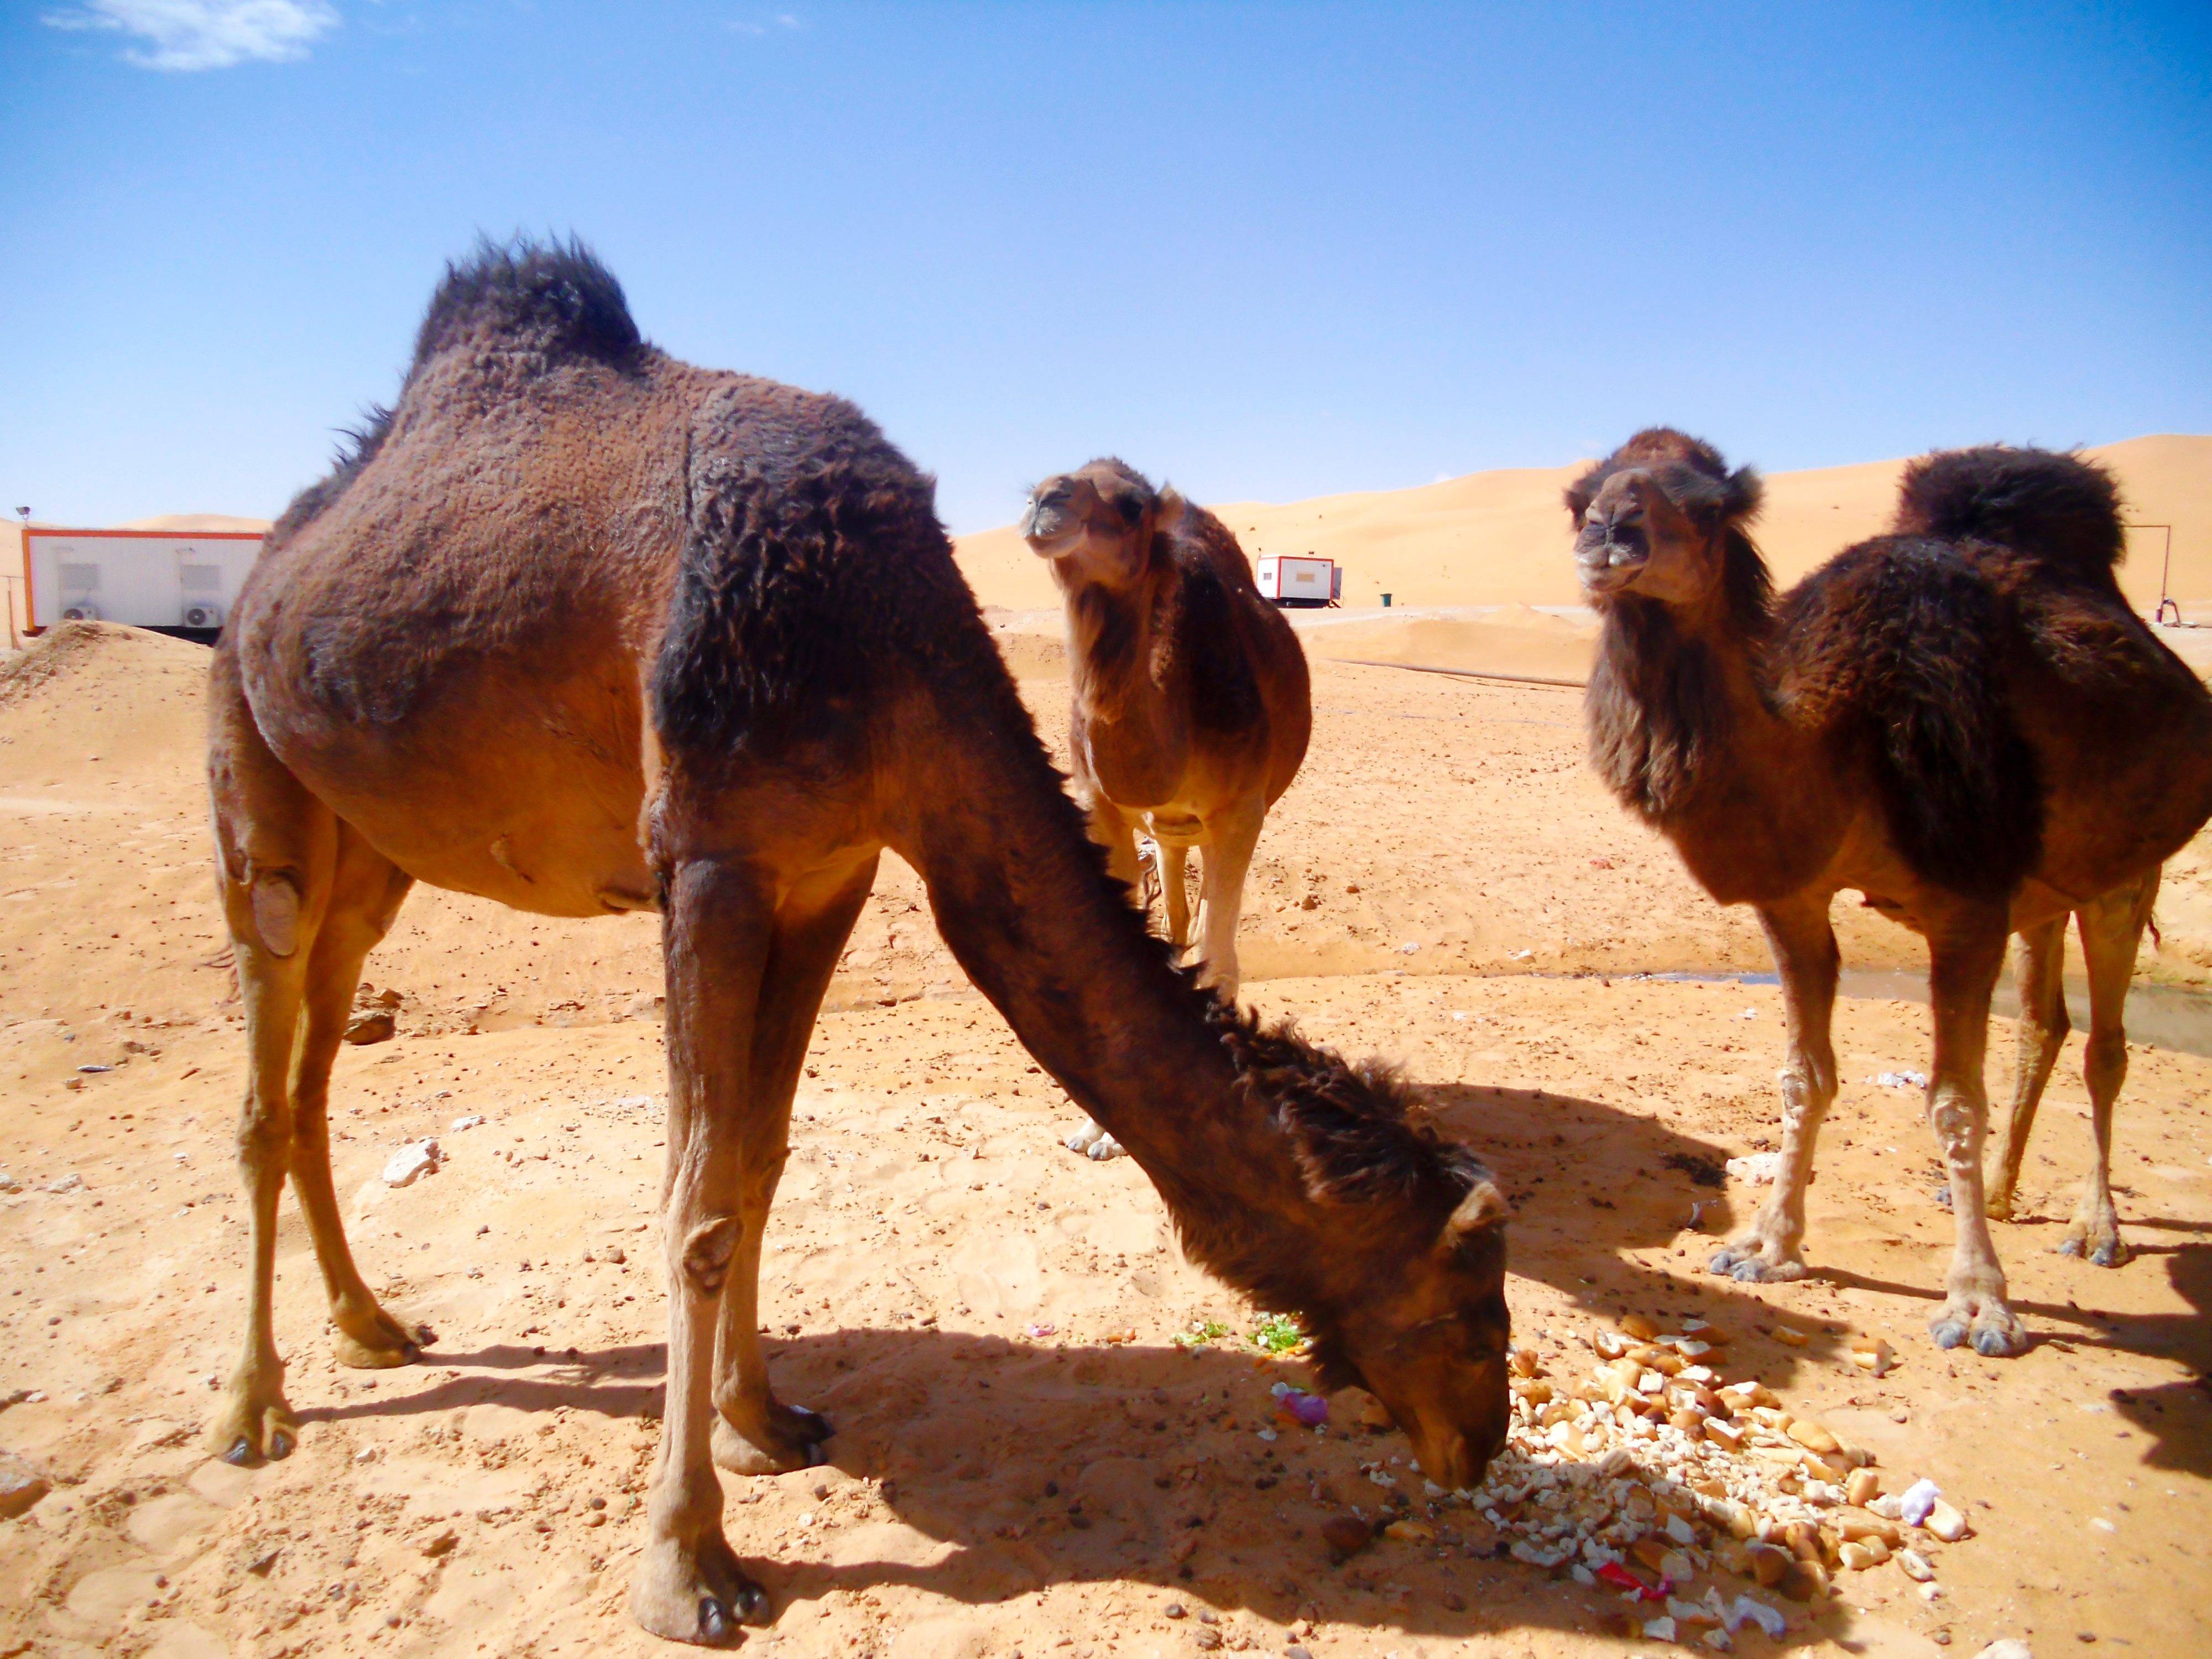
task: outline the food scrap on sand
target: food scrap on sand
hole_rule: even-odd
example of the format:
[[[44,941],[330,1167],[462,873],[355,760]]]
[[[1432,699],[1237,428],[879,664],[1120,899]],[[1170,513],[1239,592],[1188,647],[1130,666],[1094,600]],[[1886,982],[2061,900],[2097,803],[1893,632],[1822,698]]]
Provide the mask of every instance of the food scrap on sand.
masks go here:
[[[1962,1515],[1923,1480],[1885,1497],[1872,1454],[1845,1443],[1820,1422],[1792,1413],[1758,1380],[1725,1378],[1728,1334],[1694,1319],[1673,1334],[1634,1316],[1589,1338],[1594,1364],[1578,1376],[1547,1376],[1545,1361],[1527,1347],[1510,1355],[1513,1421],[1507,1442],[1477,1487],[1449,1495],[1431,1486],[1428,1518],[1450,1528],[1449,1509],[1464,1505],[1487,1524],[1500,1554],[1622,1595],[1635,1630],[1650,1640],[1696,1641],[1721,1650],[1747,1621],[1779,1636],[1785,1616],[1755,1596],[1711,1581],[1723,1573],[1785,1599],[1810,1603],[1828,1595],[1833,1572],[1872,1570],[1887,1563],[1934,1595],[1934,1546],[1970,1535]],[[1295,1393],[1279,1384],[1278,1404]]]

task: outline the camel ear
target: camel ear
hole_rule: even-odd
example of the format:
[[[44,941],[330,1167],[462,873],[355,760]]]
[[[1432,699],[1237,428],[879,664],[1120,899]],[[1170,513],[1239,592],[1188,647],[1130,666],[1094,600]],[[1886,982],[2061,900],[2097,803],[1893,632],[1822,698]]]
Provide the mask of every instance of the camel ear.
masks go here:
[[[1153,521],[1156,532],[1164,532],[1172,529],[1183,516],[1187,504],[1184,498],[1173,486],[1164,484],[1157,496]]]
[[[1445,1231],[1448,1241],[1455,1245],[1479,1235],[1487,1234],[1501,1228],[1510,1212],[1505,1198],[1495,1184],[1487,1179],[1478,1181],[1449,1218]]]

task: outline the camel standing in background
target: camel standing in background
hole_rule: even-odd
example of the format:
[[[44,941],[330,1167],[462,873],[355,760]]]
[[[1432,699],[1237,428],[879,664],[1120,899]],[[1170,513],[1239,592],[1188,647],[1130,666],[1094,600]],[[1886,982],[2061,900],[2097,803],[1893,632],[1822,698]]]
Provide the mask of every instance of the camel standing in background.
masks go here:
[[[1695,877],[1717,901],[1755,905],[1780,972],[1789,1020],[1781,1169],[1771,1203],[1711,1264],[1745,1281],[1797,1279],[1816,1133],[1838,1086],[1829,1030],[1839,963],[1828,907],[1843,888],[1927,938],[1936,1037],[1928,1111],[1948,1167],[1958,1240],[1933,1338],[1999,1357],[2025,1347],[1984,1218],[1981,1161],[1988,1113],[1983,1077],[1990,1001],[2011,931],[2022,934],[2023,1047],[2040,1060],[2023,1079],[2012,1148],[1996,1187],[2006,1203],[2034,1102],[2064,1030],[2058,975],[2066,917],[2080,921],[2094,1010],[2087,1064],[2098,1152],[2068,1240],[2095,1261],[2117,1261],[2121,1250],[2107,1181],[2112,1105],[2125,1072],[2124,1000],[2160,866],[2212,816],[2212,696],[2127,605],[2112,573],[2124,545],[2115,489],[2106,473],[2078,458],[1997,447],[1930,456],[1907,471],[1893,532],[1847,549],[1775,603],[1766,568],[1743,528],[1760,500],[1758,478],[1678,431],[1643,432],[1569,488],[1578,573],[1604,626],[1587,700],[1593,762],[1623,802],[1668,835]]]
[[[252,1274],[245,1349],[212,1430],[215,1449],[239,1462],[288,1452],[295,1435],[270,1313],[277,1200],[290,1173],[325,1274],[343,1363],[404,1364],[423,1339],[380,1308],[351,1260],[331,1187],[325,1116],[329,1073],[363,962],[417,878],[548,915],[662,912],[671,1082],[662,1227],[671,1291],[665,1419],[630,1607],[647,1630],[684,1641],[726,1645],[769,1606],[725,1540],[715,1465],[755,1474],[817,1462],[828,1425],[774,1395],[758,1338],[757,1268],[799,1070],[832,969],[889,845],[921,872],[950,948],[1048,1073],[1122,1140],[1159,1190],[1193,1255],[1265,1305],[1304,1317],[1328,1387],[1361,1381],[1406,1425],[1424,1470],[1448,1487],[1476,1480],[1507,1426],[1504,1200],[1473,1158],[1411,1123],[1397,1085],[1239,1017],[1175,973],[1091,845],[957,570],[926,479],[849,404],[672,360],[641,339],[614,279],[579,248],[482,248],[433,297],[398,402],[272,529],[215,655],[210,762],[222,900],[238,956],[250,1060],[239,1152],[251,1203]]]
[[[1235,945],[1244,882],[1267,811],[1295,779],[1311,734],[1310,675],[1291,627],[1261,594],[1237,538],[1218,518],[1169,488],[1158,491],[1125,463],[1104,459],[1037,485],[1019,526],[1032,551],[1048,560],[1066,599],[1073,693],[1071,743],[1076,785],[1114,875],[1136,887],[1139,877],[1135,837],[1141,828],[1158,848],[1169,941],[1180,951],[1191,941],[1183,871],[1189,849],[1202,849],[1199,981],[1233,1000],[1242,980]]]

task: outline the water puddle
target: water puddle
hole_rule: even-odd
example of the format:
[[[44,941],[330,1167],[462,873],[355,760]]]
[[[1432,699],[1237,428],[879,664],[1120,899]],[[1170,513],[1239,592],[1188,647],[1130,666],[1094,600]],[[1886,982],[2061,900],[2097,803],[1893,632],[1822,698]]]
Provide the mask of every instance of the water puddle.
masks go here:
[[[2124,1016],[2130,1042],[2212,1058],[2212,992],[2138,982],[2131,987]],[[1906,969],[1844,969],[1839,975],[1839,994],[1849,997],[1929,1002],[1926,975]],[[1686,970],[1605,977],[1687,982],[1778,986],[1778,975],[1773,973],[1735,973]],[[2075,1031],[2087,1031],[2090,1021],[2087,981],[2069,978],[2065,981],[2069,1018]],[[2017,1018],[2020,1002],[2008,973],[2000,979],[1993,1000],[1993,1012],[2005,1019]]]

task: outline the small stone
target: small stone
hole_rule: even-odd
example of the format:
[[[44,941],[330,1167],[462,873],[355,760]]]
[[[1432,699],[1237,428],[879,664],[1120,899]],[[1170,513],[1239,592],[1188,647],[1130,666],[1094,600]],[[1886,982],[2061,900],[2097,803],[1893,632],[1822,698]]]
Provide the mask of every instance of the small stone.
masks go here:
[[[1975,1656],[1975,1659],[2033,1659],[2032,1652],[2027,1642],[2015,1638],[2002,1638],[1988,1644]]]
[[[254,1576],[265,1577],[272,1569],[278,1557],[279,1552],[272,1547],[247,1562],[246,1571]]]
[[[1370,1524],[1355,1515],[1338,1514],[1323,1522],[1320,1528],[1323,1540],[1334,1554],[1341,1559],[1355,1554],[1370,1542],[1374,1534]]]
[[[359,1014],[349,1022],[343,1034],[343,1040],[349,1044],[366,1046],[389,1041],[396,1036],[396,1018],[390,1011],[380,1010]]]
[[[463,1132],[482,1125],[486,1121],[482,1115],[467,1115],[453,1119],[449,1126],[449,1131],[454,1133]]]
[[[1186,1608],[1178,1601],[1170,1601],[1163,1610],[1164,1616],[1170,1620],[1181,1620],[1186,1616]]]
[[[604,1260],[611,1264],[621,1265],[626,1261],[626,1255],[621,1246],[610,1246],[604,1253]]]
[[[1775,1328],[1773,1334],[1775,1340],[1787,1346],[1800,1347],[1807,1346],[1810,1340],[1808,1334],[1785,1324],[1779,1324]]]
[[[1672,1644],[1676,1640],[1677,1630],[1675,1620],[1670,1615],[1644,1621],[1641,1626],[1642,1634],[1649,1639]]]
[[[1194,1632],[1194,1644],[1202,1650],[1212,1650],[1218,1649],[1222,1644],[1223,1638],[1217,1629],[1202,1626]]]
[[[1630,1314],[1620,1321],[1620,1328],[1625,1335],[1640,1341],[1650,1341],[1660,1334],[1657,1325],[1647,1317],[1639,1314]]]
[[[51,1489],[51,1483],[38,1468],[15,1454],[0,1451],[0,1519],[11,1519],[23,1515],[38,1504]]]
[[[1919,1526],[1927,1519],[1940,1497],[1940,1490],[1933,1481],[1923,1479],[1914,1482],[1899,1498],[1899,1510],[1897,1517],[1908,1525]]]
[[[1539,1357],[1534,1350],[1525,1347],[1518,1347],[1512,1350],[1510,1358],[1510,1368],[1516,1376],[1532,1379],[1537,1376],[1540,1367]]]
[[[1880,1492],[1880,1479],[1874,1470],[1863,1467],[1853,1471],[1845,1482],[1846,1500],[1855,1506],[1864,1507]]]
[[[84,1183],[80,1175],[73,1172],[58,1177],[46,1184],[45,1190],[52,1194],[66,1194],[81,1189]]]
[[[1929,1583],[1934,1579],[1934,1570],[1925,1559],[1915,1551],[1908,1548],[1898,1551],[1895,1558],[1903,1571],[1916,1582]]]
[[[437,1141],[433,1138],[418,1142],[409,1143],[392,1156],[383,1168],[381,1178],[391,1188],[405,1188],[423,1176],[435,1171],[442,1155]]]
[[[441,1558],[452,1552],[458,1544],[457,1534],[450,1528],[422,1542],[421,1550],[424,1556],[434,1559]]]

